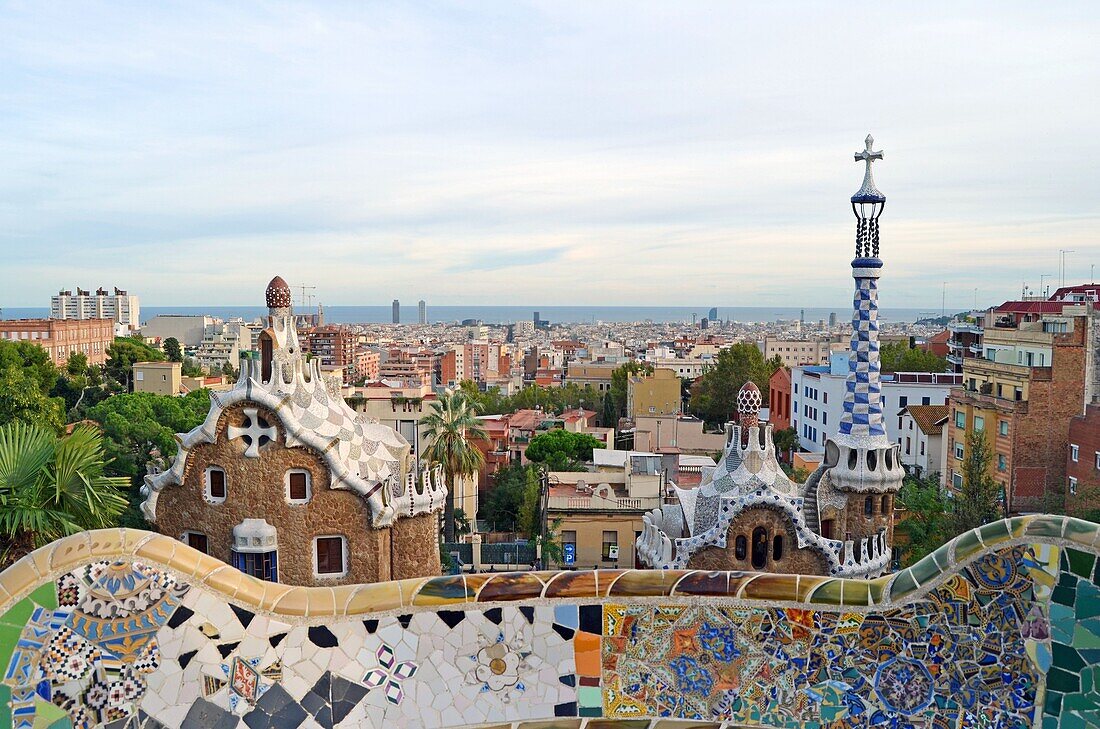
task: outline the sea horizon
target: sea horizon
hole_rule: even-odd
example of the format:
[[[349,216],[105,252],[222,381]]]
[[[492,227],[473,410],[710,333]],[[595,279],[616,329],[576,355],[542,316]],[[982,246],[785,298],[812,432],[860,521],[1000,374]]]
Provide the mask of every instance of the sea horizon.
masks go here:
[[[499,325],[532,320],[535,312],[539,312],[539,318],[557,324],[627,323],[650,321],[654,323],[692,322],[693,314],[698,321],[707,316],[711,307],[666,306],[507,306],[460,305],[456,306],[427,306],[428,323],[457,323],[466,320],[478,320],[487,325]],[[731,321],[743,323],[765,323],[803,318],[806,323],[827,322],[831,314],[836,314],[838,323],[850,320],[851,310],[849,303],[846,307],[718,307],[718,321]],[[141,306],[141,320],[143,324],[157,315],[208,315],[222,320],[236,317],[251,321],[267,314],[267,308],[260,306]],[[349,306],[324,306],[325,322],[335,324],[370,324],[391,323],[392,310],[390,305]],[[885,308],[880,310],[880,319],[889,322],[913,322],[920,318],[940,316],[937,311],[912,308]],[[0,313],[1,319],[42,318],[48,316],[49,307],[4,307]],[[401,324],[416,324],[418,315],[417,305],[401,306]],[[317,309],[310,307],[295,307],[296,313],[314,313]]]

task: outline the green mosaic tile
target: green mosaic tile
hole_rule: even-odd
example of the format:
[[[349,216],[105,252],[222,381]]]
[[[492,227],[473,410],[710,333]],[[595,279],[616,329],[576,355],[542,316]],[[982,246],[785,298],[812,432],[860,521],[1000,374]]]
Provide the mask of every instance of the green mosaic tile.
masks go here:
[[[983,548],[977,530],[973,530],[960,536],[955,544],[955,551],[954,553],[956,562],[961,562],[977,553]]]
[[[910,572],[920,585],[925,585],[943,572],[933,560],[925,558],[910,567]]]
[[[56,582],[49,582],[44,584],[32,592],[29,597],[35,604],[48,609],[56,609],[58,605],[56,586]]]
[[[895,601],[908,594],[916,590],[918,586],[908,569],[898,573],[891,584],[889,598],[891,601]]]
[[[591,686],[582,686],[577,688],[577,699],[579,707],[602,707],[602,692],[599,687]]]
[[[1089,729],[1089,726],[1081,716],[1068,712],[1062,714],[1058,729]]]
[[[823,583],[815,589],[810,598],[810,603],[821,603],[825,604],[838,605],[842,604],[843,588],[843,580],[838,578]]]
[[[1025,528],[1024,532],[1024,536],[1056,539],[1062,536],[1063,523],[1062,522],[1065,517],[1044,515],[1032,517]]]
[[[1078,673],[1087,665],[1077,651],[1072,647],[1055,641],[1052,645],[1053,662],[1053,666],[1058,668],[1067,670]]]
[[[28,596],[14,605],[0,617],[0,625],[12,625],[16,626],[21,630],[33,612],[35,605]]]
[[[1057,668],[1052,667],[1047,675],[1047,682],[1048,690],[1052,690],[1065,693],[1068,692],[1076,692],[1080,690],[1080,677],[1076,674]]]
[[[999,521],[986,524],[979,528],[981,538],[985,545],[989,546],[1006,541],[1012,538],[1008,525],[1004,520]]]
[[[1072,517],[1067,517],[1065,521],[1064,532],[1064,537],[1080,544],[1091,546],[1097,537],[1097,525],[1091,523],[1083,520]]]
[[[11,699],[10,688],[4,685],[0,685],[0,727],[12,727],[12,719],[11,710],[9,704]],[[4,669],[6,670],[7,666],[5,660]]]
[[[0,625],[0,677],[2,677],[4,672],[7,668],[10,659],[21,633],[21,629],[14,626],[6,625]],[[0,728],[5,726],[1,721]]]
[[[931,555],[932,559],[941,567],[939,568],[946,570],[952,563],[950,552],[952,544],[948,542],[935,550]]]
[[[1050,690],[1049,684],[1045,699],[1044,712],[1049,715],[1052,715],[1056,717],[1060,715],[1061,711],[1062,694],[1056,691]]]
[[[1080,580],[1076,592],[1076,600],[1075,607],[1077,620],[1085,620],[1100,616],[1100,588],[1090,582]]]
[[[1077,624],[1072,627],[1072,646],[1078,649],[1096,649],[1100,648],[1100,636],[1084,624]],[[1058,626],[1060,632],[1064,631],[1064,626]],[[1059,638],[1062,636],[1054,636]]]
[[[1074,605],[1076,596],[1076,590],[1062,586],[1056,586],[1052,592],[1052,599],[1054,603],[1072,607]]]

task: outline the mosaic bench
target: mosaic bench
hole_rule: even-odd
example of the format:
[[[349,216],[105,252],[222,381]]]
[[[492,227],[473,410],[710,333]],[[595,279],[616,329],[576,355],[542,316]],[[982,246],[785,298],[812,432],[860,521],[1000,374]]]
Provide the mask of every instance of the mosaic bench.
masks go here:
[[[880,727],[903,728],[1006,727],[1079,728],[1100,726],[1100,526],[1066,517],[1032,516],[1000,521],[961,536],[905,571],[872,581],[726,572],[622,570],[461,575],[332,588],[304,588],[261,582],[163,535],[130,530],[106,530],[77,534],[37,550],[0,575],[0,727],[216,727],[563,727]]]

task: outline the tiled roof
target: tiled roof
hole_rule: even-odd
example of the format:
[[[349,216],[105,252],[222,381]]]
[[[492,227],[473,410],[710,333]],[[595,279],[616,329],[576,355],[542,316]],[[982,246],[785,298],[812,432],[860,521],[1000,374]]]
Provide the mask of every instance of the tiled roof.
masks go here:
[[[941,429],[943,424],[949,414],[949,407],[945,405],[913,405],[905,408],[912,417],[919,429],[927,435],[937,434]]]

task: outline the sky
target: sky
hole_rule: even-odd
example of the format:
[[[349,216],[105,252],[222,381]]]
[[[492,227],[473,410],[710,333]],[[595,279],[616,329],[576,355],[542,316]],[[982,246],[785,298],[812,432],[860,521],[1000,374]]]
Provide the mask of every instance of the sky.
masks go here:
[[[1068,283],[1086,281],[1100,258],[1100,43],[1100,5],[1089,2],[862,3],[706,2],[322,2],[41,3],[0,1],[0,306],[45,306],[60,288],[119,286],[139,295],[143,305],[257,305],[272,275],[312,286],[325,305],[385,304],[394,298],[440,304],[835,306],[850,301],[854,222],[847,198],[861,185],[863,166],[852,159],[869,131],[885,154],[874,175],[888,202],[882,221],[882,306],[939,310],[945,284],[948,309],[990,305],[1058,280],[1063,249]]]

